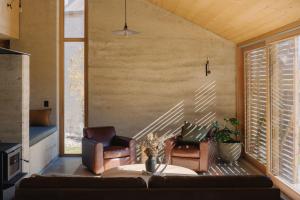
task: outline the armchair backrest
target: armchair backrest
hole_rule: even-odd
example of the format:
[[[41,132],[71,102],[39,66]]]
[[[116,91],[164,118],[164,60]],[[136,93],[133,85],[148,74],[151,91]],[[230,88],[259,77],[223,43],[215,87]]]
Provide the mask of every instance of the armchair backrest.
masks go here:
[[[108,127],[91,127],[85,128],[83,129],[83,133],[84,137],[89,138],[87,139],[92,139],[102,143],[104,147],[106,147],[110,146],[112,139],[115,137],[116,133],[115,128],[111,126],[106,126]]]

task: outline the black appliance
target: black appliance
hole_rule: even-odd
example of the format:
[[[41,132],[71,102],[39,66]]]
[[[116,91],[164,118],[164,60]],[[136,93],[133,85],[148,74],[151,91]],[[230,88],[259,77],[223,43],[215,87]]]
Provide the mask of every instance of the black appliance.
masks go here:
[[[15,191],[15,184],[17,184],[26,174],[22,172],[22,148],[20,144],[16,143],[1,143],[0,141],[0,184],[1,188],[0,193],[0,200],[10,200],[14,199]]]
[[[15,177],[21,174],[22,174],[22,158],[21,153],[22,151],[21,144],[15,143],[0,143],[0,182],[2,186],[5,184],[9,184]]]

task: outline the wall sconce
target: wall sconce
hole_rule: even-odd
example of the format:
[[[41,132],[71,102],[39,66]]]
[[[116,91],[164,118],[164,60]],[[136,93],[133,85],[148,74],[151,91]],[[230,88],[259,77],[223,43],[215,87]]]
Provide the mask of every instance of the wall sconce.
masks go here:
[[[210,73],[211,75],[211,70],[209,68],[209,59],[207,56],[207,60],[205,66],[206,75],[207,77]]]

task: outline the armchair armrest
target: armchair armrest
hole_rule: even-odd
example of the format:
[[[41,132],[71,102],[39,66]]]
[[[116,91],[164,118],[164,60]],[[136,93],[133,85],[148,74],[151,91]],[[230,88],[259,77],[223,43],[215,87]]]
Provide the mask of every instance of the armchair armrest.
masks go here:
[[[200,171],[208,171],[209,167],[215,162],[217,154],[217,149],[216,142],[212,141],[213,140],[210,140],[206,141],[200,142],[199,149],[200,147]]]
[[[136,163],[136,141],[134,139],[127,137],[119,136],[115,136],[112,142],[112,145],[120,146],[129,147],[130,151],[130,163],[132,164]]]
[[[96,174],[102,173],[104,171],[103,158],[103,144],[94,140],[86,138],[82,138],[82,163],[89,169]]]
[[[174,147],[177,143],[177,136],[176,136],[169,138],[164,141],[165,147],[172,148],[170,149],[174,148]]]
[[[165,158],[165,162],[166,164],[170,164],[171,154],[172,150],[176,145],[177,141],[177,137],[175,136],[176,137],[172,137],[165,140],[164,142],[165,146],[164,144]]]

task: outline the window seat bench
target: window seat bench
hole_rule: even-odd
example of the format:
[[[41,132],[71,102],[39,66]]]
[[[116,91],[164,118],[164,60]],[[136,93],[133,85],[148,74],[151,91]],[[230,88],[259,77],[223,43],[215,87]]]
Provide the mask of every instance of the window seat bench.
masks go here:
[[[58,156],[58,132],[57,128],[54,124],[53,126],[31,126],[30,129],[29,133],[30,145],[30,161],[29,159],[30,165],[30,174],[32,174],[41,173],[50,162]]]

